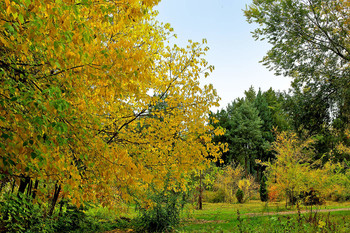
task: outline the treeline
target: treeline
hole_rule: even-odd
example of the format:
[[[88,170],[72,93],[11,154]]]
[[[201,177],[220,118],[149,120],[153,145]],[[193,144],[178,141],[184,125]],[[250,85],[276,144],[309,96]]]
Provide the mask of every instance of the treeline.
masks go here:
[[[212,114],[212,124],[216,127],[221,127],[225,130],[225,134],[215,137],[214,141],[228,144],[229,150],[223,153],[221,162],[217,162],[217,166],[222,167],[227,176],[231,176],[232,180],[236,179],[230,171],[229,165],[241,173],[240,179],[254,180],[262,186],[266,185],[266,176],[271,178],[271,171],[277,177],[289,172],[291,163],[300,164],[300,168],[294,167],[294,174],[283,178],[285,182],[289,181],[293,183],[297,175],[303,173],[302,166],[310,168],[304,178],[312,176],[311,172],[337,163],[341,168],[333,173],[342,172],[348,180],[348,169],[350,156],[349,151],[343,149],[349,145],[347,126],[343,115],[324,105],[318,104],[319,100],[307,90],[301,91],[293,87],[287,92],[281,92],[270,89],[264,92],[259,89],[257,93],[252,86],[249,90],[245,91],[245,97],[236,99],[225,108]],[[299,188],[306,192],[312,190],[319,190],[319,185],[304,184],[300,181],[290,189]],[[338,194],[327,193],[328,197],[337,200],[346,200],[350,198],[348,190]],[[275,190],[270,190],[271,198],[276,199]],[[288,147],[298,147],[301,151],[295,150],[288,151]],[[274,182],[270,180],[270,189],[276,189]],[[276,167],[283,156],[287,156],[284,162]],[[300,149],[301,142],[309,142],[302,149]],[[285,193],[279,193],[281,197],[285,197]],[[312,177],[315,181],[321,177]],[[259,190],[257,185],[254,191]],[[328,172],[329,178],[332,172]],[[216,176],[218,180],[223,179]]]
[[[249,174],[254,176],[259,183],[264,175],[270,176],[270,189],[274,184],[283,185],[277,178],[273,179],[272,173],[276,175],[276,164],[283,166],[293,163],[299,166],[300,175],[304,171],[305,182],[300,185],[301,180],[291,187],[285,187],[285,195],[289,195],[290,202],[294,198],[294,194],[287,194],[298,188],[299,192],[310,192],[310,189],[316,189],[320,192],[321,188],[311,184],[306,177],[308,173],[310,178],[312,172],[324,170],[343,191],[341,199],[349,199],[350,193],[345,187],[349,185],[349,162],[350,158],[349,149],[350,96],[349,75],[350,50],[349,43],[350,36],[349,11],[349,2],[340,0],[316,0],[308,1],[286,0],[261,1],[255,0],[243,11],[249,23],[254,23],[258,26],[253,32],[253,37],[258,40],[266,40],[271,44],[271,48],[261,62],[277,75],[284,75],[293,78],[291,89],[287,92],[279,92],[271,89],[264,92],[251,88],[245,92],[245,97],[236,99],[224,109],[213,114],[212,124],[226,130],[224,135],[215,137],[215,142],[226,142],[231,150],[223,153],[223,164],[238,163],[244,168],[246,178]],[[291,173],[290,179],[298,178],[298,173]],[[332,177],[337,174],[343,178]],[[285,172],[280,169],[279,174]],[[281,164],[282,159],[287,159]]]
[[[350,158],[349,154],[339,150],[337,145],[341,144],[348,145],[347,126],[347,119],[340,110],[336,111],[332,108],[322,101],[322,96],[316,96],[309,90],[301,91],[292,87],[289,92],[281,92],[270,89],[264,92],[259,89],[257,93],[252,86],[249,90],[245,91],[245,97],[236,99],[225,108],[211,114],[213,118],[212,124],[225,129],[225,134],[220,136],[215,137],[214,141],[228,143],[229,150],[223,153],[222,157],[223,163],[217,163],[218,165],[223,164],[229,164],[233,162],[240,162],[247,172],[255,175],[259,181],[262,176],[262,170],[260,165],[256,163],[256,160],[265,162],[275,158],[274,152],[271,147],[273,142],[275,142],[277,132],[290,131],[295,132],[299,138],[305,140],[309,138],[315,139],[314,145],[315,151],[315,155],[314,160],[322,158],[324,162],[331,158],[335,161],[339,162],[348,161]]]

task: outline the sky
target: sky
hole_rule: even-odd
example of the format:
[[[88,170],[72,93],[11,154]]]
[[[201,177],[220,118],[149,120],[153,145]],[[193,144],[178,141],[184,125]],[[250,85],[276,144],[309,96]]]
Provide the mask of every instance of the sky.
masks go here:
[[[219,108],[215,108],[214,111],[225,107],[234,100],[239,97],[244,97],[244,92],[253,86],[256,91],[260,88],[264,92],[271,87],[275,90],[287,90],[290,86],[291,79],[283,76],[276,76],[259,62],[270,48],[270,45],[263,41],[257,41],[253,38],[251,32],[258,26],[249,24],[246,20],[243,11],[253,0],[162,0],[155,9],[160,12],[157,18],[160,22],[170,23],[177,37],[175,43],[180,46],[186,46],[189,39],[200,43],[204,37],[208,42],[207,46],[211,49],[207,52],[206,59],[210,65],[214,65],[215,69],[213,73],[204,82],[213,84],[221,99]]]

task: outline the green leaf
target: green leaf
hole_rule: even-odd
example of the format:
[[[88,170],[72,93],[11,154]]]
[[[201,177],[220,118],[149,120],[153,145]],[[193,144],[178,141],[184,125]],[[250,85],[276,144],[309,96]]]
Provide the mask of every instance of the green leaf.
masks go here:
[[[5,133],[2,133],[1,137],[5,139],[11,138],[9,137],[11,136]]]
[[[55,65],[58,66],[56,67],[60,69],[61,67],[61,66],[58,61],[55,61]]]
[[[7,28],[7,29],[10,33],[14,33],[15,31],[15,30],[11,24],[7,23],[5,24],[5,28]]]
[[[24,19],[22,14],[20,14],[19,13],[18,18],[21,24],[25,23],[24,22]]]
[[[34,152],[32,152],[31,155],[32,159],[35,159],[37,156],[38,155]]]

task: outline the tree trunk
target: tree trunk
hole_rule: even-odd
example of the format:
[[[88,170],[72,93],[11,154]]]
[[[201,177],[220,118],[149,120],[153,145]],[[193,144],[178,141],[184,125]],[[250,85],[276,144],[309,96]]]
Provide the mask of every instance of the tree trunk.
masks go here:
[[[20,193],[22,194],[24,193],[26,188],[30,181],[30,178],[28,177],[23,177],[22,179],[21,177],[20,184],[18,190],[17,196],[21,195],[20,194]]]
[[[52,199],[51,206],[49,211],[48,216],[52,216],[53,212],[59,196],[59,194],[61,190],[61,185],[59,185],[55,184],[55,190],[54,195]]]
[[[254,174],[253,166],[253,162],[250,155],[248,156],[249,164],[249,170],[251,175],[253,176]]]
[[[31,196],[33,183],[31,179],[30,180],[28,184],[27,192],[27,196],[30,197]]]
[[[38,188],[38,182],[40,181],[36,180],[34,186],[34,188],[32,194],[32,198],[35,199],[37,190]]]
[[[202,173],[200,170],[200,181],[199,192],[198,205],[198,209],[201,210],[202,210],[202,190],[203,192],[202,187]]]
[[[15,179],[14,179],[12,183],[11,194],[13,194],[16,182]]]

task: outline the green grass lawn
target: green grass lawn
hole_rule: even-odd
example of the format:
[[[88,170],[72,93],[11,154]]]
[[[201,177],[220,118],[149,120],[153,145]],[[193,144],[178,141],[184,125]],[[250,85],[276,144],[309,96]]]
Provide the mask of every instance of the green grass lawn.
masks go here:
[[[315,210],[350,208],[350,202],[339,203],[333,202],[329,202],[325,205],[319,206],[312,206],[313,214],[308,213],[304,213],[299,216],[298,214],[286,215],[276,215],[282,211],[296,211],[296,207],[286,209],[284,202],[266,203],[257,200],[253,200],[243,204],[213,203],[203,203],[203,210],[196,210],[189,204],[182,212],[181,219],[181,224],[173,232],[264,232],[268,233],[273,232],[288,232],[292,233],[313,232],[350,232],[350,211],[343,211],[327,213],[323,213],[317,212],[315,216]],[[106,208],[97,207],[87,212],[90,217],[96,217],[100,222],[104,219],[111,222],[121,216],[131,219],[135,218],[137,215],[133,206],[129,206],[126,211],[115,215]],[[120,224],[115,225],[115,229],[121,227],[125,230],[135,227],[128,222],[125,222],[125,226]],[[277,213],[275,215],[263,215],[269,212]],[[310,209],[310,207],[301,206],[300,209]],[[249,213],[255,213],[255,216],[246,215]]]
[[[183,213],[181,226],[176,229],[177,232],[350,232],[350,211],[335,212],[329,213],[319,213],[311,215],[308,213],[302,214],[298,218],[298,214],[281,216],[257,216],[251,217],[244,214],[249,213],[258,213],[271,212],[292,211],[297,209],[295,207],[286,209],[284,202],[276,203],[263,203],[259,201],[251,201],[244,204],[208,203],[204,203],[203,210],[196,210],[186,209]],[[342,203],[329,202],[325,205],[321,206],[314,206],[313,209],[327,209],[350,208],[350,202]],[[301,209],[311,208],[309,207],[301,206]]]

